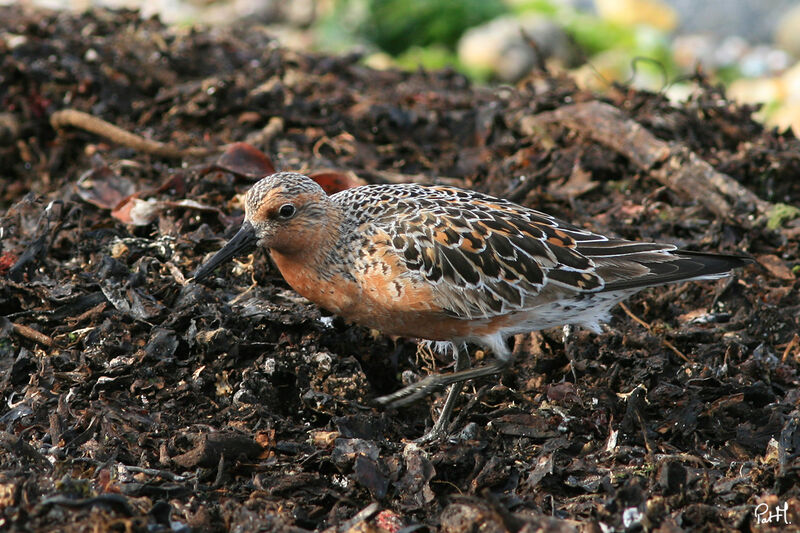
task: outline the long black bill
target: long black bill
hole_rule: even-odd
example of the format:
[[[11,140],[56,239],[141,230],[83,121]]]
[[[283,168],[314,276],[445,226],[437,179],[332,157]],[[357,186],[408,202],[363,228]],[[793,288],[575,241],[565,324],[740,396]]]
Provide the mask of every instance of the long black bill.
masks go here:
[[[196,270],[192,277],[196,281],[200,281],[204,279],[216,269],[219,265],[240,254],[256,244],[257,239],[254,228],[250,222],[245,221],[237,233],[213,256]]]

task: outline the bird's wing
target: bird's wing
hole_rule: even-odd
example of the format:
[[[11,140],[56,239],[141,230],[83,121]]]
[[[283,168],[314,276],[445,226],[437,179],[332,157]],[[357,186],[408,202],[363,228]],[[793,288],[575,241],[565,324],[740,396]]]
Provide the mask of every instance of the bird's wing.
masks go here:
[[[419,275],[434,286],[441,305],[451,314],[463,318],[485,318],[528,308],[543,290],[550,292],[555,288],[571,294],[603,290],[606,281],[598,274],[594,261],[579,249],[581,244],[607,245],[607,238],[569,225],[545,214],[519,206],[510,202],[470,191],[444,187],[433,187],[426,191],[432,201],[423,208],[396,216],[390,228],[391,243],[410,271]]]
[[[460,318],[485,318],[523,310],[557,299],[604,291],[631,291],[653,285],[691,279],[709,279],[726,275],[732,268],[746,264],[747,260],[733,256],[677,251],[675,245],[633,241],[611,238],[569,224],[547,214],[483,194],[451,187],[383,186],[380,223],[393,250],[404,264],[410,276],[418,277],[433,286],[438,303],[447,313]],[[360,209],[370,210],[373,206],[362,203]]]

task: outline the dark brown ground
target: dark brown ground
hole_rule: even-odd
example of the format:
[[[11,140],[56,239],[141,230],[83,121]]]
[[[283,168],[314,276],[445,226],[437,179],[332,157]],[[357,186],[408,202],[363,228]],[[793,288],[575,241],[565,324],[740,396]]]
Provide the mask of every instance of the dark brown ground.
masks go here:
[[[607,146],[557,122],[528,136],[519,126],[519,118],[595,99],[562,77],[536,76],[516,89],[479,89],[454,72],[375,72],[359,65],[356,57],[318,57],[282,50],[261,30],[170,31],[133,13],[51,14],[0,7],[0,236],[0,391],[0,528],[30,531],[292,530],[369,531],[468,531],[603,530],[758,530],[753,507],[789,504],[789,519],[797,528],[800,437],[798,426],[798,275],[800,227],[796,218],[774,231],[736,211],[723,219],[700,206],[703,199],[675,193]],[[418,447],[409,442],[423,433],[441,396],[393,412],[372,408],[371,400],[398,388],[403,371],[424,375],[435,363],[409,339],[390,339],[337,319],[327,328],[318,309],[291,291],[264,255],[222,268],[206,286],[183,280],[235,230],[242,213],[238,198],[254,181],[242,162],[228,156],[219,163],[230,171],[208,168],[219,156],[156,157],[70,126],[58,134],[49,124],[52,112],[71,107],[161,142],[208,148],[247,140],[283,170],[349,169],[368,182],[415,179],[456,183],[497,194],[625,238],[669,241],[693,249],[749,252],[760,261],[726,281],[683,284],[644,291],[628,303],[650,331],[617,308],[608,332],[597,336],[579,330],[564,344],[560,329],[517,339],[518,360],[506,376],[468,386],[451,440]],[[800,143],[792,136],[766,131],[716,89],[700,82],[697,97],[675,108],[658,95],[617,88],[604,100],[662,139],[687,148],[770,203],[800,204]],[[114,205],[132,192],[155,202],[143,225]]]

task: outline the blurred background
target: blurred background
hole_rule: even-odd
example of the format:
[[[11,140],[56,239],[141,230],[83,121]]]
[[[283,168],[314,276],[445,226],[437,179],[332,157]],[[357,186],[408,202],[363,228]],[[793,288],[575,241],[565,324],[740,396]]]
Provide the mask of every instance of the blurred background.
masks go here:
[[[21,3],[55,9],[84,10],[94,6],[140,10],[143,17],[157,16],[163,21],[176,26],[250,24],[265,26],[286,46],[302,50],[335,53],[358,53],[364,63],[375,68],[454,68],[479,83],[517,83],[538,67],[569,72],[579,85],[600,92],[617,82],[665,94],[675,102],[692,97],[694,74],[700,71],[714,83],[724,83],[731,98],[744,103],[763,103],[757,117],[767,125],[800,133],[800,1],[785,0],[315,0],[28,0]]]

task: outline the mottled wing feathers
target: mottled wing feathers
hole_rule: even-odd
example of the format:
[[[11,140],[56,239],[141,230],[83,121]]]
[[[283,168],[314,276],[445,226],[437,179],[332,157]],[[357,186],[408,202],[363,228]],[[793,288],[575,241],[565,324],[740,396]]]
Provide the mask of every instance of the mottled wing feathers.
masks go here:
[[[347,190],[332,196],[362,228],[378,228],[389,236],[387,244],[402,259],[410,276],[418,276],[434,286],[440,305],[450,314],[464,318],[492,317],[544,304],[549,297],[562,298],[603,291],[625,291],[678,280],[721,276],[735,266],[727,257],[676,251],[673,245],[635,242],[609,238],[568,224],[546,214],[480,193],[449,187],[428,187],[416,185],[377,185]]]
[[[593,262],[575,249],[579,240],[603,239],[588,232],[565,225],[546,215],[503,200],[478,193],[449,187],[426,187],[414,185],[362,186],[334,195],[333,199],[347,208],[362,227],[378,227],[390,236],[389,243],[397,255],[402,258],[411,275],[417,275],[435,287],[440,305],[453,315],[466,318],[491,317],[526,308],[546,284],[562,285],[575,292],[601,290],[604,282],[594,271]]]

